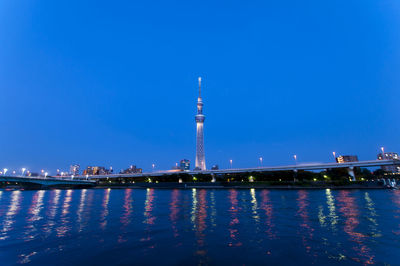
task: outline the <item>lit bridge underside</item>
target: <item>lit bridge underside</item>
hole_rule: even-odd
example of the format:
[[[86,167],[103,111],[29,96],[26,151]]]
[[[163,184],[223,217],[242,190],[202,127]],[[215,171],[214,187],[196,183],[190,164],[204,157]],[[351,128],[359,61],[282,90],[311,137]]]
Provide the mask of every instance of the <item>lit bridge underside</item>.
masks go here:
[[[294,171],[303,170],[308,171],[329,169],[336,168],[345,168],[352,169],[355,167],[378,167],[388,165],[400,165],[400,160],[372,160],[370,161],[347,162],[345,163],[320,163],[300,164],[283,166],[265,167],[247,168],[227,169],[215,170],[193,171],[169,171],[151,172],[136,174],[119,174],[86,176],[80,176],[75,178],[95,179],[114,178],[146,177],[154,176],[164,176],[180,174],[187,174],[191,175],[202,174],[206,174],[210,175],[217,174],[225,174],[263,172],[284,171]]]

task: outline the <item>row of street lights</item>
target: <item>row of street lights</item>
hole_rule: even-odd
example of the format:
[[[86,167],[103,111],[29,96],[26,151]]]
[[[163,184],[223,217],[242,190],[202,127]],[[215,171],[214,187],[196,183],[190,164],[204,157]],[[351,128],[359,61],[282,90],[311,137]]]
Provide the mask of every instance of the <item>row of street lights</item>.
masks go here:
[[[263,165],[263,157],[259,157],[260,167],[264,166]],[[382,153],[382,158],[386,157],[384,155],[384,147],[379,148],[381,149]],[[296,165],[297,165],[297,155],[295,155],[297,154],[293,155],[294,160]],[[233,161],[232,159],[229,160],[230,167],[232,170]],[[336,152],[332,152],[335,162],[336,162]]]

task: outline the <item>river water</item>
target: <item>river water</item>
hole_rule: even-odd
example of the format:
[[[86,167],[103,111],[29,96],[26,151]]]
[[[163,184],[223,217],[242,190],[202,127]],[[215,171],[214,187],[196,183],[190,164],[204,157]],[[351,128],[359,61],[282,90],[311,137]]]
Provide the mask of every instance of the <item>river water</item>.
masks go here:
[[[76,190],[0,191],[0,265],[30,264],[39,265],[149,265],[157,264],[170,265],[228,264],[237,265],[279,264],[284,265],[331,265],[339,263],[346,265],[385,264],[400,265],[400,191],[377,190],[293,190],[237,189],[84,189]]]

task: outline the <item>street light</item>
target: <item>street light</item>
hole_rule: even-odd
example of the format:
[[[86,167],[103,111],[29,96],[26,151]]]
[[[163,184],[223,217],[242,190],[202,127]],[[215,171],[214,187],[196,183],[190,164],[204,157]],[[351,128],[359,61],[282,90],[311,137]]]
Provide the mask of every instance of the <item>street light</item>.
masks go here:
[[[48,173],[49,172],[45,172],[44,174],[45,178],[47,177]]]
[[[233,161],[231,158],[229,162],[230,162],[230,167],[232,170],[232,165]]]
[[[297,155],[292,156],[294,157],[295,163],[297,166]]]
[[[336,152],[332,152],[335,162],[336,160]]]
[[[155,166],[154,162],[152,165],[152,169],[154,173]]]
[[[261,168],[262,167],[263,159],[262,157],[259,158],[260,164]]]
[[[3,174],[6,175],[6,172],[9,170],[5,168],[3,170]]]
[[[26,171],[26,168],[22,168],[21,171],[22,169],[22,176],[24,176],[24,172]]]
[[[384,147],[381,147],[382,155],[382,160],[383,160],[387,159],[385,157],[384,151]]]

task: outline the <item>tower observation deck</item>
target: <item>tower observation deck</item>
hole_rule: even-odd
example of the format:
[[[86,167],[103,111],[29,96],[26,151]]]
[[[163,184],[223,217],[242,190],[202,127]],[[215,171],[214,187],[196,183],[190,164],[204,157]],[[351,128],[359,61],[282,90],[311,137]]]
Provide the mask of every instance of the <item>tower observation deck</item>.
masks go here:
[[[206,170],[205,158],[204,145],[204,128],[203,128],[205,117],[203,113],[203,104],[201,94],[201,77],[198,78],[199,86],[199,94],[197,104],[197,113],[195,117],[196,123],[196,155],[195,166],[197,170]]]

